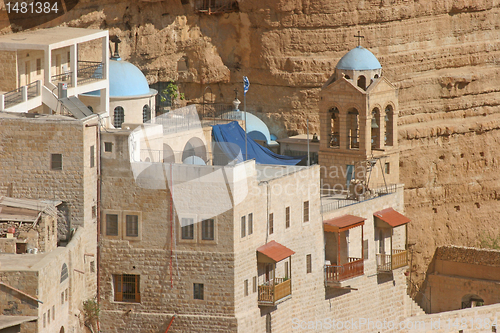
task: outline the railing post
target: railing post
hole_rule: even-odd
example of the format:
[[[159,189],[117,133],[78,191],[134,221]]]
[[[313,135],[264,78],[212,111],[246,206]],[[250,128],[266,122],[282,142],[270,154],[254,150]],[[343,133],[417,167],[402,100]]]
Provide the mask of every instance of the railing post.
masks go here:
[[[41,94],[41,80],[37,80],[36,83],[36,96],[40,96]]]
[[[5,95],[1,94],[3,95],[0,95],[0,111],[4,111],[5,109]]]
[[[22,101],[25,102],[28,100],[28,95],[27,86],[22,86],[21,89]]]

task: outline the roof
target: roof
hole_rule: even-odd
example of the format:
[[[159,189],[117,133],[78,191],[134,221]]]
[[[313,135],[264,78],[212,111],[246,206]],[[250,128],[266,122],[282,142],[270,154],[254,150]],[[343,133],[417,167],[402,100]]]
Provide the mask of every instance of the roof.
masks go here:
[[[126,61],[116,60],[109,60],[109,93],[110,97],[126,97],[148,95],[153,95],[157,93],[155,89],[150,89],[146,78],[140,69],[131,63]],[[85,94],[83,95],[100,96],[100,92],[101,91],[97,90]],[[101,67],[96,70],[96,76],[100,76],[102,69]]]
[[[340,232],[359,226],[364,225],[365,218],[347,214],[342,216],[324,221],[324,230],[327,232]]]
[[[276,262],[278,262],[295,254],[295,252],[277,242],[273,240],[268,243],[258,248],[257,251],[258,252],[266,256]]]
[[[380,219],[388,224],[392,227],[396,227],[407,223],[411,221],[409,218],[403,215],[396,211],[392,208],[388,208],[383,210],[375,212],[374,216]]]
[[[67,46],[70,41],[79,43],[107,36],[108,32],[107,30],[64,27],[55,27],[53,28],[27,31],[0,36],[0,50],[33,49],[45,49],[49,46],[52,48]]]
[[[51,214],[56,214],[54,206],[60,205],[61,201],[56,201],[25,199],[13,198],[1,196],[0,199],[0,221],[34,222],[38,219],[40,213],[45,212]]]
[[[336,67],[337,69],[352,70],[369,70],[380,69],[381,66],[377,58],[368,50],[360,46],[358,46],[351,50],[341,58]]]
[[[248,112],[237,110],[239,111],[231,111],[224,114],[227,119],[240,120],[245,120],[247,133],[251,139],[256,140],[264,141],[269,144],[271,141],[271,137],[270,132],[268,127],[261,119],[254,115]]]
[[[34,316],[18,316],[0,315],[0,329],[3,329],[8,328],[13,326],[32,321],[38,320],[38,317]]]

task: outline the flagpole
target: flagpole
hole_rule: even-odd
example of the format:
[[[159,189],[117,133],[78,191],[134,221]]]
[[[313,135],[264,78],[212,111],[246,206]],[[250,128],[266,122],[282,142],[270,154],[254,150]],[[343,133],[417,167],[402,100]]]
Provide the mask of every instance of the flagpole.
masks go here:
[[[245,129],[245,160],[248,160],[247,142],[247,121],[246,104],[246,90],[244,93],[244,109]]]
[[[309,136],[309,121],[307,116],[307,166],[310,166],[310,153]]]

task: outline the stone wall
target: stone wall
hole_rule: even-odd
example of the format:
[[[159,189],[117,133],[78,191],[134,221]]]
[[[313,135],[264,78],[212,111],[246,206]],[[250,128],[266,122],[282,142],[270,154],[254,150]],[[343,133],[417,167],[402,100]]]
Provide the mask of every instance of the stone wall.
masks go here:
[[[1,69],[0,78],[1,76],[0,83],[0,87],[1,91],[7,92],[13,90],[17,88],[17,81],[18,79],[16,74],[17,72],[17,53],[14,51],[0,51],[0,71]]]

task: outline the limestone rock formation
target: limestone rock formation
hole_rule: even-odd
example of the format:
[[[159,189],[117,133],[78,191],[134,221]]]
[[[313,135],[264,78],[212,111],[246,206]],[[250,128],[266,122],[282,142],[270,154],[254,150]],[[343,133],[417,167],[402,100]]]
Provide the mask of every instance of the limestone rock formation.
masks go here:
[[[498,1],[466,0],[238,0],[238,11],[213,15],[196,12],[198,0],[100,0],[80,0],[73,9],[48,22],[41,22],[38,27],[61,25],[107,29],[120,37],[122,58],[140,66],[151,83],[173,80],[178,82],[187,99],[194,102],[201,101],[204,88],[210,84],[216,102],[231,103],[235,88],[242,90],[242,75],[248,76],[251,84],[247,97],[247,109],[261,117],[278,137],[305,132],[307,117],[312,125],[311,132],[318,132],[318,92],[343,54],[358,43],[354,36],[359,29],[364,37],[360,43],[375,54],[382,64],[385,74],[399,89],[399,136],[401,151],[401,181],[406,184],[406,211],[413,221],[410,226],[411,241],[415,242],[414,279],[421,282],[422,274],[436,247],[445,244],[476,245],[483,234],[499,234],[500,198],[500,152],[497,148],[500,141],[500,70],[498,66],[500,59],[500,5]],[[0,14],[0,27],[4,34],[22,28]]]

